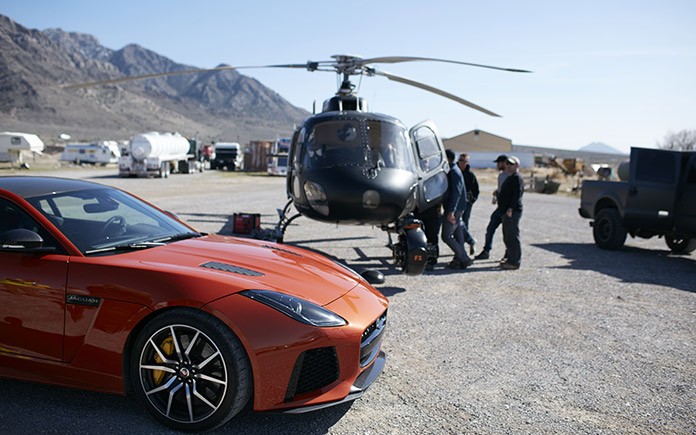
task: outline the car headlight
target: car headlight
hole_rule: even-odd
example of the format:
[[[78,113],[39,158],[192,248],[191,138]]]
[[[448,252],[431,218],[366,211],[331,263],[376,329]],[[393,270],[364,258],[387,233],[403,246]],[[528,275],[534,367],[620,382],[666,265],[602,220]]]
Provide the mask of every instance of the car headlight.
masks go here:
[[[300,322],[314,326],[321,327],[333,327],[346,325],[347,323],[343,318],[332,312],[320,306],[313,303],[290,295],[268,290],[246,290],[239,293],[242,295],[271,307],[288,316]]]

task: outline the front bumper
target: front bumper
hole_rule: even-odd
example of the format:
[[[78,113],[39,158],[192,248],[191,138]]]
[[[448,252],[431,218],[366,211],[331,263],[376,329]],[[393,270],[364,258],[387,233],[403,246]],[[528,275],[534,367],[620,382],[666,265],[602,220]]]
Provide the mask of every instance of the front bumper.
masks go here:
[[[344,398],[337,401],[282,410],[280,412],[284,413],[297,414],[309,412],[334,406],[355,400],[362,396],[382,372],[386,362],[386,354],[381,350],[379,354],[370,367],[358,376],[352,386],[348,395]]]

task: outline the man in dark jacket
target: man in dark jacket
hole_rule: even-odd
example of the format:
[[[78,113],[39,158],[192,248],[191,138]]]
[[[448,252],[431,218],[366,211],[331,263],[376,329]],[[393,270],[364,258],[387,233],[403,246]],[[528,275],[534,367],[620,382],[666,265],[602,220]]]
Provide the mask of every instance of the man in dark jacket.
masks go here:
[[[441,235],[442,239],[450,248],[455,253],[453,261],[448,264],[448,268],[455,269],[464,269],[474,262],[468,257],[464,248],[463,232],[460,227],[462,213],[467,208],[467,196],[462,173],[454,161],[455,155],[453,151],[448,149],[446,153],[450,169],[448,176],[448,188],[443,201],[444,213],[442,223],[442,231]]]
[[[506,248],[507,259],[499,266],[505,270],[514,270],[520,268],[521,258],[521,243],[519,225],[522,213],[522,198],[524,190],[524,179],[519,173],[520,160],[514,156],[509,156],[506,162],[506,171],[509,175],[501,187],[498,197],[498,210],[502,218],[503,238]]]
[[[475,257],[476,260],[485,260],[490,258],[490,253],[493,246],[493,239],[495,232],[502,222],[502,220],[497,205],[493,212],[491,213],[489,223],[486,228],[485,243],[483,249],[480,254]],[[499,172],[497,183],[497,189],[493,193],[492,204],[497,204],[498,195],[503,184],[509,175],[506,170],[507,155],[499,155],[494,161]]]
[[[463,176],[467,193],[467,207],[462,216],[465,242],[470,245],[469,255],[473,255],[475,251],[475,246],[476,240],[471,235],[469,231],[469,223],[473,205],[478,198],[480,191],[476,175],[471,170],[469,162],[470,160],[469,154],[464,152],[459,155],[458,164]]]

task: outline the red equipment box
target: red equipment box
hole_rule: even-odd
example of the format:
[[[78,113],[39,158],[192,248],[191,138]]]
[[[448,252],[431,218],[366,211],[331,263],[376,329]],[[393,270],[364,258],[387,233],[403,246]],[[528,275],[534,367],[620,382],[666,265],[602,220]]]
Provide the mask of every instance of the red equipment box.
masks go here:
[[[232,218],[233,224],[232,232],[235,234],[250,234],[254,229],[259,230],[260,228],[260,213],[234,213]]]

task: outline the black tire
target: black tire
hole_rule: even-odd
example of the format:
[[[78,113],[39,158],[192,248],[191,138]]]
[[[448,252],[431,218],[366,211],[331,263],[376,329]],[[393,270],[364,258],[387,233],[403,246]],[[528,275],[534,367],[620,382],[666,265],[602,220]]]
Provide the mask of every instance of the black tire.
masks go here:
[[[611,208],[606,208],[599,211],[595,216],[593,228],[593,234],[596,245],[601,249],[612,250],[618,250],[624,245],[627,235],[627,231],[622,222],[621,217],[617,209]]]
[[[207,431],[223,425],[243,409],[249,400],[252,387],[252,377],[249,361],[241,343],[231,330],[220,320],[206,313],[191,308],[177,308],[156,317],[145,326],[135,342],[130,361],[130,379],[133,390],[140,401],[155,418],[171,428],[187,431]]]
[[[162,163],[161,163],[158,175],[159,175],[159,178],[168,178],[170,171],[170,166],[169,162],[164,162]]]
[[[672,253],[682,255],[687,255],[696,250],[696,239],[692,238],[676,236],[672,235],[672,236],[669,235],[664,237],[667,245],[670,249]]]

